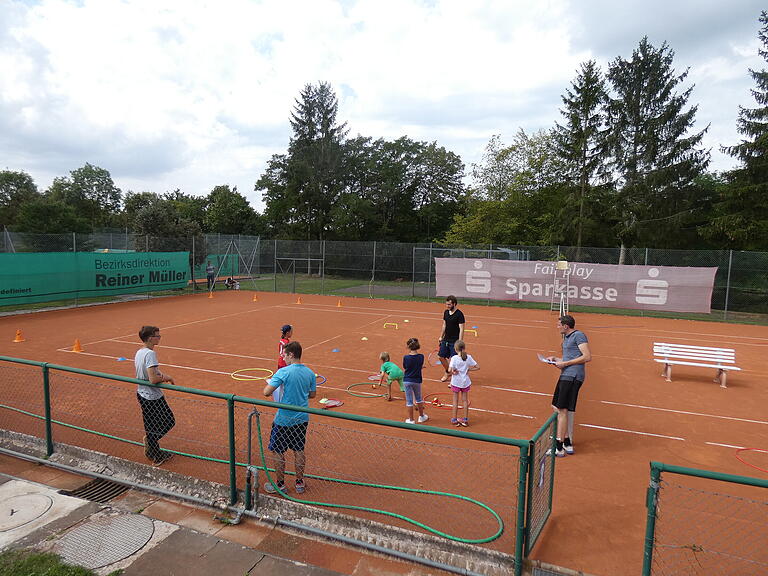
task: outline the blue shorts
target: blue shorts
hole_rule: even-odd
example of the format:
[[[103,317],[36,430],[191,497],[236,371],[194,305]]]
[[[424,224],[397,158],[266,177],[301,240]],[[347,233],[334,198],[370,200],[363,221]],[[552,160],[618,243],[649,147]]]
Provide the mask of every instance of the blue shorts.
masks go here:
[[[289,449],[296,451],[303,451],[305,446],[307,428],[309,422],[304,422],[291,426],[281,426],[273,423],[268,448],[271,451],[282,454]]]
[[[438,352],[438,356],[442,358],[450,358],[456,354],[455,347],[455,340],[452,341],[442,340],[440,342],[440,347]]]
[[[413,406],[414,402],[417,404],[423,403],[422,392],[422,383],[404,381],[404,388],[406,400],[406,406]]]

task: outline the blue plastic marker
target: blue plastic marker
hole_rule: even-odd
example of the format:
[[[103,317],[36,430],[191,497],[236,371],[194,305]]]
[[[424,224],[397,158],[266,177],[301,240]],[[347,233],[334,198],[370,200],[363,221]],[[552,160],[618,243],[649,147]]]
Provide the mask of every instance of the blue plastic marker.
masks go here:
[[[331,350],[333,351],[331,352],[337,352],[341,351],[337,348],[335,348]]]

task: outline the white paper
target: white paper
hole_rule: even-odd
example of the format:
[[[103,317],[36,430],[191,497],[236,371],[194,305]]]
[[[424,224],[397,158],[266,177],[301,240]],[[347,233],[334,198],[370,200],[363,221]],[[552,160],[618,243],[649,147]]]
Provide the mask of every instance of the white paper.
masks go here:
[[[539,353],[537,353],[538,360],[544,363],[549,364],[554,364],[557,362],[552,360]]]

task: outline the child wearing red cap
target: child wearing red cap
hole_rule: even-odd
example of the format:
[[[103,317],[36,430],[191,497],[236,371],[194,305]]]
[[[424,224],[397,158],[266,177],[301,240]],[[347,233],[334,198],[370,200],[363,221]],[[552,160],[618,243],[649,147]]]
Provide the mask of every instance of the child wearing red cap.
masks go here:
[[[281,332],[281,338],[279,341],[279,354],[277,366],[278,369],[288,366],[284,358],[283,354],[285,346],[289,343],[292,335],[292,327],[290,324],[282,325]],[[282,388],[279,387],[274,390],[272,397],[275,402],[280,402],[282,397]],[[266,384],[270,384],[268,380]]]

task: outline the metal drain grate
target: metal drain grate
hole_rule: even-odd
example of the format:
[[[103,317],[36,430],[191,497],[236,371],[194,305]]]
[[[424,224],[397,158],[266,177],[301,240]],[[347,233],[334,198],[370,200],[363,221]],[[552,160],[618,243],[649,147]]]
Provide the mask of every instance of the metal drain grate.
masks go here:
[[[60,494],[81,498],[100,503],[106,503],[117,496],[127,491],[130,487],[103,479],[95,479],[72,491],[60,490]]]

